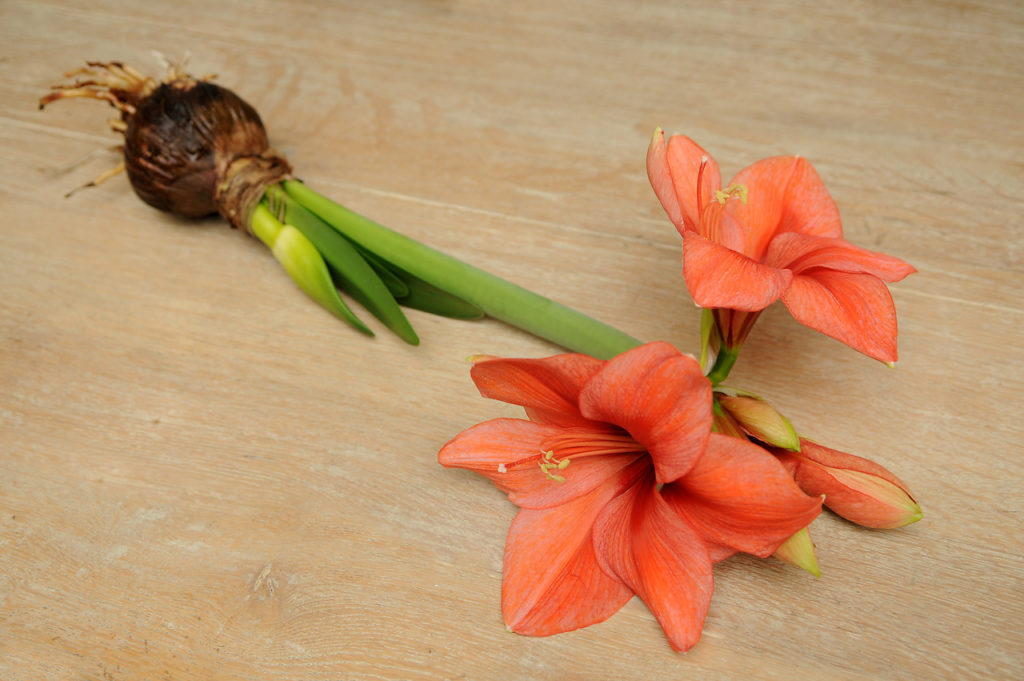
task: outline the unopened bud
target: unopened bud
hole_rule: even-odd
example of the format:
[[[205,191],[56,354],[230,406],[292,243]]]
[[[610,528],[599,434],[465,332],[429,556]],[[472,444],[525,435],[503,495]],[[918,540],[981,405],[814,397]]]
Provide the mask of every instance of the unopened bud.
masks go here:
[[[730,436],[747,440],[747,436],[738,422],[717,402],[713,403],[712,426],[713,431],[719,433]]]
[[[794,478],[799,486],[810,496],[825,495],[825,505],[843,518],[870,528],[889,529],[911,524],[922,518],[922,509],[904,483],[885,468],[867,459],[825,447],[802,439],[800,452],[778,452],[784,464],[793,469]]]
[[[819,578],[821,574],[808,528],[806,526],[786,540],[773,554],[778,559],[801,568]]]
[[[771,446],[796,451],[800,451],[800,439],[789,420],[764,399],[750,394],[730,394],[716,392],[715,398],[723,408],[747,434]]]

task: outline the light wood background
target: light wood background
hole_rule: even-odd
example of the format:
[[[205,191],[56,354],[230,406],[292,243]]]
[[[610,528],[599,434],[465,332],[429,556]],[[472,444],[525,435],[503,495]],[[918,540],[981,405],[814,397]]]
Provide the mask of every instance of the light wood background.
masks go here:
[[[1024,94],[1024,5],[1018,2],[776,0],[763,2],[238,1],[0,0],[0,617],[0,678],[21,680],[234,679],[1011,679],[1024,663],[1024,560],[1022,556],[1024,257],[1022,166]],[[409,348],[385,332],[372,341],[351,331],[303,297],[260,244],[212,219],[188,224],[137,201],[123,177],[65,200],[62,195],[113,164],[108,106],[75,100],[36,111],[37,98],[85,59],[118,59],[159,74],[152,50],[189,60],[196,74],[214,73],[260,110],[273,142],[309,183],[363,214],[649,340],[664,339],[696,351],[698,318],[680,277],[680,241],[648,186],[643,157],[653,127],[689,134],[715,154],[727,176],[760,157],[791,152],[812,160],[840,206],[850,241],[909,260],[920,272],[892,287],[900,319],[900,361],[893,371],[795,323],[780,305],[763,314],[729,382],[767,395],[809,438],[880,461],[906,480],[924,505],[924,521],[903,530],[874,533],[825,514],[812,527],[824,576],[819,580],[775,561],[738,557],[716,566],[716,589],[702,642],[687,655],[673,654],[646,607],[636,599],[604,624],[543,640],[507,633],[498,610],[502,549],[515,508],[483,478],[438,466],[435,452],[469,424],[517,411],[477,397],[463,358],[474,353],[542,357],[559,349],[496,322],[454,322],[412,313],[424,344]]]

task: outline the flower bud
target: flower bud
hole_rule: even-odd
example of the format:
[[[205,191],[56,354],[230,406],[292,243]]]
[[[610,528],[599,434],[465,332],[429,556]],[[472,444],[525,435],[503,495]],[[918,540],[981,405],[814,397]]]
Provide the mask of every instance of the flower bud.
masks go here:
[[[820,570],[810,535],[809,528],[805,527],[793,535],[779,546],[773,555],[783,561],[803,569],[817,577],[821,576]]]
[[[746,393],[738,393],[738,391],[721,392],[716,390],[715,398],[727,414],[749,435],[771,446],[796,451],[800,451],[800,440],[789,420],[762,398]]]
[[[740,424],[716,401],[713,405],[713,414],[712,427],[713,431],[726,435],[746,440],[748,439]]]
[[[887,529],[905,526],[921,519],[922,509],[903,482],[883,467],[869,460],[822,446],[802,438],[800,452],[777,452],[784,465],[792,469],[797,484],[809,495],[825,495],[825,505],[840,516],[865,527]]]

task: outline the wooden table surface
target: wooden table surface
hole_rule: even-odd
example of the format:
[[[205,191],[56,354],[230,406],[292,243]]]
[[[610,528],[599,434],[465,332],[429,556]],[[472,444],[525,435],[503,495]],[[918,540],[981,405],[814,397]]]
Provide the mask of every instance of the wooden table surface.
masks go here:
[[[1024,5],[1018,2],[874,1],[659,2],[293,1],[1,0],[0,5],[0,549],[0,679],[232,679],[1010,679],[1024,666],[1024,559],[1022,555],[1024,256],[1022,166],[1024,94]],[[115,163],[103,103],[77,100],[36,111],[38,97],[87,59],[124,60],[152,74],[162,72],[153,51],[188,61],[194,74],[212,73],[259,109],[274,143],[307,182],[358,212],[648,340],[664,339],[696,352],[699,315],[680,277],[680,240],[649,187],[643,159],[654,126],[691,135],[717,157],[726,177],[762,156],[793,153],[812,160],[840,207],[848,240],[908,260],[920,271],[892,288],[900,320],[900,361],[894,371],[796,323],[779,304],[762,315],[729,382],[770,397],[803,434],[836,448],[874,458],[906,480],[924,506],[924,520],[903,530],[870,532],[825,512],[812,526],[823,574],[820,580],[774,560],[735,557],[716,566],[716,589],[702,640],[688,655],[674,654],[647,608],[637,598],[603,624],[546,639],[507,633],[498,609],[503,543],[516,508],[483,478],[437,465],[439,446],[468,425],[518,411],[477,396],[464,359],[474,353],[540,357],[560,349],[496,321],[458,322],[410,313],[424,343],[414,349],[384,331],[371,340],[355,333],[313,304],[293,285],[261,244],[213,219],[192,223],[161,214],[136,199],[123,176],[67,199],[61,197]]]

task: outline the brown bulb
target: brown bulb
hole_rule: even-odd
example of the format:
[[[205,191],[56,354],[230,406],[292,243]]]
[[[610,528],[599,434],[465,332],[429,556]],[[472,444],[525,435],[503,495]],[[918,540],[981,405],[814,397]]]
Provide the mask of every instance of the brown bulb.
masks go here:
[[[133,188],[140,198],[156,208],[187,217],[199,217],[218,212],[216,190],[232,161],[239,157],[260,156],[269,149],[266,132],[256,111],[231,91],[208,82],[185,79],[161,84],[150,94],[139,102],[136,112],[128,118],[124,150],[126,172]]]
[[[124,134],[124,165],[131,185],[141,200],[156,208],[192,219],[220,212],[233,226],[248,231],[248,217],[268,186],[290,176],[290,165],[269,147],[266,131],[256,110],[231,91],[207,81],[194,79],[175,66],[170,68],[167,79],[158,83],[119,63],[90,62],[87,68],[73,73],[90,77],[69,86],[61,86],[41,101],[41,105],[72,95],[104,99],[121,110],[121,121],[111,126]]]

